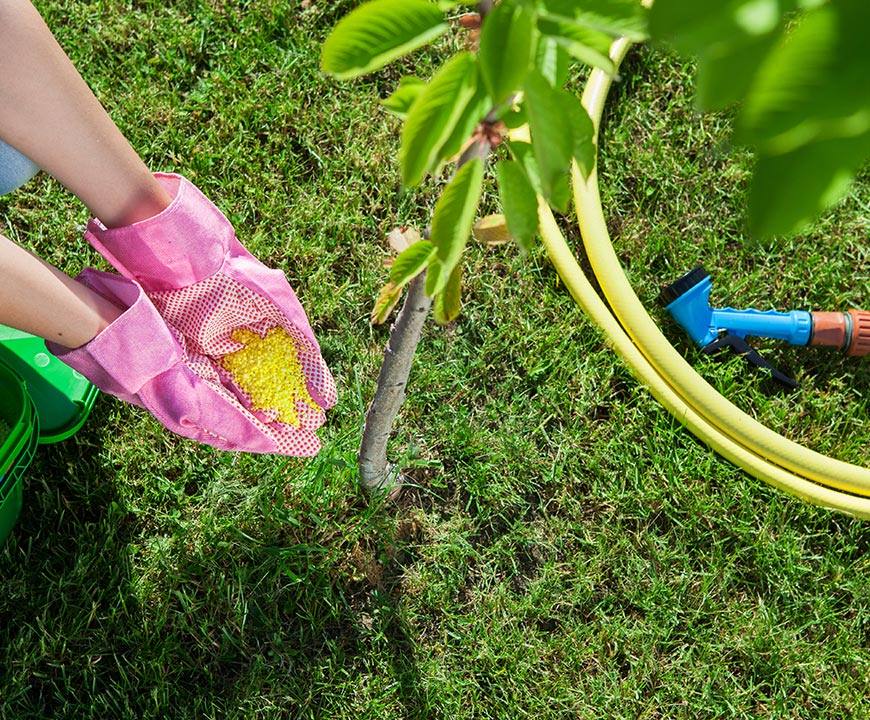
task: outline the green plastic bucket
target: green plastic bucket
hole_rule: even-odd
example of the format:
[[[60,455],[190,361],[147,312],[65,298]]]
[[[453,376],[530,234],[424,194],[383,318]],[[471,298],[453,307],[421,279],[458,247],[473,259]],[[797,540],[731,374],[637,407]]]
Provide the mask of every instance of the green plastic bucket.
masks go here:
[[[22,509],[24,475],[34,456],[37,444],[55,443],[67,439],[80,429],[93,407],[98,391],[88,380],[50,353],[42,339],[0,324],[0,545],[5,541],[18,518]]]
[[[5,541],[20,515],[23,499],[22,481],[26,470],[33,458],[38,443],[39,431],[39,422],[35,407],[29,396],[24,381],[11,369],[0,361],[0,428],[3,437],[0,441],[0,545]]]
[[[86,378],[62,362],[47,350],[44,340],[20,331],[0,325],[0,360],[14,370],[26,383],[27,389],[39,417],[39,444],[57,443],[68,438],[81,428],[94,404],[98,391]],[[0,393],[0,403],[4,399]]]

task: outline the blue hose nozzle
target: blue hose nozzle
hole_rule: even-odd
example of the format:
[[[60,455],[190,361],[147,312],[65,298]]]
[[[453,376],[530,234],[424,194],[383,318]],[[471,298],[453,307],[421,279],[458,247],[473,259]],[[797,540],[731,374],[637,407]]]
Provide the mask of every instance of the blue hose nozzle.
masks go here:
[[[755,309],[712,308],[709,301],[712,285],[711,277],[703,267],[697,267],[663,290],[662,296],[668,311],[698,345],[704,348],[725,333],[742,338],[749,336],[774,338],[796,345],[807,345],[811,339],[813,323],[811,311],[794,310],[790,312],[762,311]]]
[[[796,345],[806,345],[811,341],[813,326],[812,312],[804,311],[781,312],[752,309],[712,308],[709,301],[712,285],[711,277],[705,269],[699,266],[662,290],[662,300],[670,313],[696,343],[708,354],[727,349],[741,356],[750,364],[770,371],[772,377],[789,389],[797,388],[797,382],[775,368],[747,343],[746,336],[775,338]]]

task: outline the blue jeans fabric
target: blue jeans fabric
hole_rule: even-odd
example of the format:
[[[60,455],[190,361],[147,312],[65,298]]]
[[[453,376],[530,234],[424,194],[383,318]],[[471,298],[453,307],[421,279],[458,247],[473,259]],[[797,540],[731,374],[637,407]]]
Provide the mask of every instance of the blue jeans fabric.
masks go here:
[[[18,188],[38,173],[39,169],[31,160],[0,139],[0,196]]]

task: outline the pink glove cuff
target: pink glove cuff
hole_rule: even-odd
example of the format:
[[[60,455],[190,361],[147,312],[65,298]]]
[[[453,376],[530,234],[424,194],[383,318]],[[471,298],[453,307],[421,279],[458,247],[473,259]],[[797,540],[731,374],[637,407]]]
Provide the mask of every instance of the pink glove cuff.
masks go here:
[[[181,175],[166,173],[153,173],[155,177],[174,199],[161,213],[124,227],[108,229],[95,217],[89,221],[85,235],[86,239],[124,276],[139,281],[148,292],[181,288],[195,283],[217,272],[236,237],[232,225],[216,206],[192,183]]]
[[[47,346],[52,353],[74,368],[86,368],[88,378],[101,389],[127,401],[141,404],[136,398],[142,387],[159,375],[185,359],[185,354],[174,336],[140,288],[122,277],[88,268],[81,273],[77,279],[109,299],[122,304],[128,309],[88,344],[73,350],[48,342]]]

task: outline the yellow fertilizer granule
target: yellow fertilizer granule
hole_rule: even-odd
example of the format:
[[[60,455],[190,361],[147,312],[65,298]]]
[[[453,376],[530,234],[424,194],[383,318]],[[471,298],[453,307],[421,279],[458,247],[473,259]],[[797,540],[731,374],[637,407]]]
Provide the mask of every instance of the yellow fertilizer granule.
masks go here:
[[[237,329],[232,335],[233,340],[246,345],[242,349],[224,356],[221,361],[224,368],[231,374],[238,385],[250,398],[254,409],[264,411],[272,410],[278,413],[278,421],[298,427],[300,422],[297,402],[301,401],[317,411],[321,408],[311,397],[307,389],[306,380],[299,360],[296,342],[282,327],[270,329],[263,338],[248,329]]]

